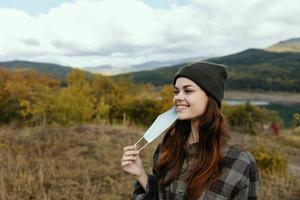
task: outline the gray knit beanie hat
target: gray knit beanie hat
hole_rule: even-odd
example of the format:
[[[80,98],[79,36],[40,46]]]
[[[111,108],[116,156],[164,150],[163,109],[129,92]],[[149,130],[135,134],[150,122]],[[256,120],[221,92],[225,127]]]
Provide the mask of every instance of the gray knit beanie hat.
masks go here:
[[[193,63],[187,65],[179,69],[179,70],[175,75],[173,79],[173,84],[175,85],[177,78],[181,77],[185,77],[193,81],[194,82],[210,96],[215,99],[218,104],[219,108],[221,108],[221,103],[224,96],[224,88],[225,80],[226,82],[228,76],[227,73],[227,67],[223,65],[219,64],[202,61],[201,62]]]

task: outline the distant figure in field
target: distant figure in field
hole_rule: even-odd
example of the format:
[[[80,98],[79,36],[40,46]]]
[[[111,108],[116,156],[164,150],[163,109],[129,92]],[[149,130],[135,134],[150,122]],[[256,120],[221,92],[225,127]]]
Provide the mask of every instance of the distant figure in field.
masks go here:
[[[190,200],[219,200],[232,199],[236,200],[257,199],[259,174],[257,165],[252,155],[241,147],[237,145],[229,145],[229,131],[227,128],[227,121],[221,110],[221,104],[224,94],[224,85],[227,78],[227,68],[223,65],[206,62],[197,62],[182,67],[175,75],[173,79],[174,91],[174,95],[173,102],[177,112],[177,119],[173,126],[168,129],[165,134],[163,139],[157,147],[153,156],[153,167],[151,175],[146,173],[139,155],[139,151],[135,145],[124,147],[121,162],[121,166],[124,171],[135,176],[137,180],[134,185],[134,190],[133,195],[135,200],[181,200],[185,199]]]
[[[278,127],[277,123],[273,122],[270,124],[270,128],[272,132],[272,135],[277,136],[279,135],[279,125]]]

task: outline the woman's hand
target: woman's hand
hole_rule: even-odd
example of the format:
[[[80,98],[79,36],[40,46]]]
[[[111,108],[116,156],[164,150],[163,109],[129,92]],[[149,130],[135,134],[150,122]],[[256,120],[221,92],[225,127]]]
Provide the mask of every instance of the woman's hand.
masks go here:
[[[123,148],[123,155],[121,159],[121,166],[124,171],[128,173],[136,176],[139,177],[144,173],[144,170],[142,162],[139,156],[139,152],[137,149],[136,145],[131,145],[133,146],[127,146]]]
[[[123,170],[128,173],[132,175],[135,175],[145,191],[147,191],[147,187],[148,177],[145,171],[141,160],[139,156],[139,152],[137,149],[136,145],[132,145],[134,146],[127,146],[123,148],[123,155],[121,159],[121,165]]]

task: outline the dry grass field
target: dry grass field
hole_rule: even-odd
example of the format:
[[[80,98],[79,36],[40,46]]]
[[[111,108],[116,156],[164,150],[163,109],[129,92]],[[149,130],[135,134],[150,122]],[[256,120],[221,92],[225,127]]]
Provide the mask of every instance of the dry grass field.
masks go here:
[[[118,200],[131,199],[132,187],[134,178],[123,172],[120,167],[120,160],[124,146],[134,144],[144,132],[144,128],[101,125],[80,125],[71,127],[47,127],[17,128],[6,126],[0,128],[0,200],[13,200],[17,199],[32,200],[73,200],[77,199],[88,200]],[[281,138],[267,138],[236,134],[232,134],[233,142],[239,143],[249,150],[258,146],[268,144],[269,147],[278,150],[291,160],[290,166],[295,167],[287,172],[277,173],[261,173],[261,186],[259,191],[260,199],[275,200],[300,199],[300,183],[299,179],[300,175],[298,169],[300,166],[300,151],[299,142],[293,142],[299,140],[300,134],[288,133],[290,134]],[[159,140],[146,147],[141,154],[146,170],[150,172],[152,161],[152,154]]]

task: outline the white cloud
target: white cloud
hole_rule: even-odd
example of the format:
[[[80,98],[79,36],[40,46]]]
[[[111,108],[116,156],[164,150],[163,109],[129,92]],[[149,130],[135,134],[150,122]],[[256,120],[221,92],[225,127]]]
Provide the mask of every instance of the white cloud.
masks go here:
[[[167,60],[193,56],[206,56],[223,55],[254,47],[265,47],[281,40],[293,37],[300,37],[300,20],[298,16],[300,12],[300,2],[296,0],[283,1],[279,0],[251,0],[247,1],[229,0],[216,0],[212,1],[200,0],[195,0],[181,5],[172,0],[169,8],[156,10],[142,1],[134,0],[78,0],[73,3],[64,3],[57,7],[52,9],[47,13],[33,16],[19,10],[11,9],[0,9],[0,22],[1,26],[0,37],[0,60],[21,59],[58,63],[75,66],[88,66],[105,64],[124,65],[154,60]]]

